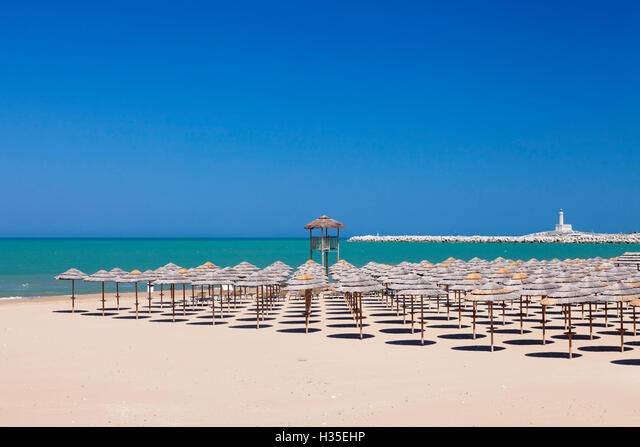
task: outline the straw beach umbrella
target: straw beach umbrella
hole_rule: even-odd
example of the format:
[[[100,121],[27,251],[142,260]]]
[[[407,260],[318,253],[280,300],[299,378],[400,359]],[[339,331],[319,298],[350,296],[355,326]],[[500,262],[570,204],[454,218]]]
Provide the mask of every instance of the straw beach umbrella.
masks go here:
[[[449,291],[454,292],[454,298],[457,297],[458,303],[458,328],[462,329],[462,303],[461,303],[463,296],[483,284],[485,280],[479,272],[473,272],[466,275],[460,280],[449,286]]]
[[[569,359],[573,357],[572,350],[572,342],[573,338],[572,325],[572,305],[587,303],[596,299],[589,296],[589,292],[574,285],[566,284],[550,292],[547,297],[541,300],[543,325],[543,345],[545,341],[545,333],[546,327],[545,323],[546,307],[553,305],[559,305],[563,306],[565,317],[565,325],[568,329],[567,335],[568,337]]]
[[[118,282],[115,279],[124,275],[128,273],[124,270],[119,268],[114,268],[109,271],[109,273],[113,276],[114,280],[116,289],[116,304],[117,310],[120,310],[119,303],[120,303],[119,286]]]
[[[421,344],[424,345],[424,324],[425,320],[424,317],[424,298],[438,297],[443,292],[436,285],[429,282],[424,278],[421,282],[411,285],[410,288],[405,289],[401,289],[401,293],[411,296],[412,302],[414,297],[420,297],[420,323],[421,327],[420,331],[421,337]],[[412,316],[412,334],[413,332],[413,314]],[[413,305],[412,307],[412,315],[413,313]]]
[[[151,307],[152,297],[152,293],[153,281],[158,278],[158,274],[153,270],[148,269],[142,273],[147,283],[148,314],[151,315],[152,312]]]
[[[192,285],[204,287],[205,285],[208,289],[208,291],[211,298],[212,314],[212,326],[215,326],[216,323],[215,318],[215,295],[214,297],[215,290],[213,289],[215,285],[219,284],[219,276],[220,271],[211,270],[206,273],[197,279],[192,281]],[[222,312],[221,315],[222,318]]]
[[[169,285],[170,287],[171,302],[172,308],[172,321],[175,322],[175,289],[176,285],[185,285],[190,283],[190,280],[186,278],[182,274],[175,270],[167,270],[158,278],[154,281],[156,284]]]
[[[614,302],[618,305],[620,322],[620,351],[624,352],[624,320],[623,303],[640,299],[640,288],[631,284],[617,283],[603,289],[597,298],[600,301]],[[636,307],[632,305],[634,330],[634,336],[636,332]]]
[[[71,301],[72,307],[71,312],[74,313],[75,311],[75,281],[79,281],[85,279],[87,275],[79,270],[74,268],[72,268],[54,277],[57,280],[64,280],[71,281]]]
[[[144,281],[148,281],[149,277],[144,276],[139,270],[135,269],[130,272],[116,278],[116,284],[124,283],[127,284],[134,284],[135,296],[135,318],[138,319],[139,317],[139,310],[138,287],[138,283]]]
[[[88,276],[84,278],[85,281],[92,282],[101,282],[101,296],[102,316],[106,315],[105,314],[105,282],[115,281],[115,277],[111,273],[104,270],[99,270],[93,274]]]
[[[301,273],[289,280],[286,286],[286,289],[292,291],[304,291],[305,301],[305,333],[308,333],[309,318],[310,314],[312,295],[313,290],[323,288],[327,283],[321,278],[312,275],[308,273]]]
[[[258,271],[257,271],[240,280],[236,284],[242,287],[255,287],[256,293],[256,328],[260,329],[260,322],[264,317],[268,303],[264,288],[266,286],[275,284],[274,280]]]
[[[361,273],[351,275],[340,279],[338,290],[344,293],[345,299],[359,328],[359,335],[361,340],[363,336],[362,330],[364,317],[363,314],[362,297],[364,293],[378,292],[382,290],[382,285],[375,280]]]
[[[474,289],[465,296],[465,300],[470,300],[473,304],[473,310],[472,314],[473,324],[473,337],[475,340],[476,334],[476,325],[477,303],[480,302],[484,302],[488,305],[490,321],[490,350],[494,352],[494,330],[493,307],[494,302],[503,302],[515,299],[519,296],[512,289],[493,282],[489,282]]]

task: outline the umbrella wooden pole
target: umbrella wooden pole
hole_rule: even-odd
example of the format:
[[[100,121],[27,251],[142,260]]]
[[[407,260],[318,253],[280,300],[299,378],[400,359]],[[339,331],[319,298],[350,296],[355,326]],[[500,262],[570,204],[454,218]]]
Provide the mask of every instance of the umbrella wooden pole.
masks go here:
[[[399,302],[397,294],[394,294],[394,296],[396,303],[396,313],[398,317],[399,315]],[[392,297],[392,301],[393,303],[393,299]]]
[[[119,285],[116,281],[115,287],[116,285],[116,296],[117,308],[118,312],[120,310],[119,306],[120,300],[119,289]]]
[[[571,311],[572,305],[568,303],[567,307],[568,325],[568,329],[569,349],[569,358],[572,359],[572,334],[573,336],[571,325],[572,327],[571,318]]]
[[[406,297],[404,294],[402,297],[403,316],[403,324],[406,324]]]
[[[215,302],[214,298],[215,290],[215,286],[208,286],[209,292],[211,296],[212,316],[212,326],[215,326],[216,322],[215,321]]]
[[[476,320],[477,306],[477,302],[474,301],[472,304],[472,326],[473,338],[475,341],[476,337]]]
[[[420,309],[421,313],[420,317],[421,319],[421,344],[424,345],[424,298],[422,295],[421,298]]]
[[[183,312],[183,316],[186,316],[186,286],[184,283],[182,286],[182,296]]]
[[[490,324],[490,330],[491,336],[490,334],[491,342],[491,352],[495,351],[494,350],[494,335],[493,314],[493,301],[489,301]]]
[[[135,293],[135,301],[136,311],[135,309],[136,315],[136,319],[140,318],[139,317],[139,309],[138,290],[138,283],[136,282],[134,283]]]
[[[604,306],[604,310],[605,316],[604,314],[605,323],[605,327],[608,327],[608,303],[609,302],[605,301]]]
[[[589,325],[590,336],[590,340],[593,340],[593,325],[592,308],[592,304],[588,302]]]
[[[219,293],[220,301],[219,305],[220,315],[221,320],[224,316],[223,311],[224,311],[223,302],[223,285],[220,285],[220,295]],[[213,297],[215,300],[215,287],[214,290],[214,297]],[[256,294],[256,298],[257,300],[257,296]]]
[[[447,321],[451,320],[450,319],[450,300],[448,286],[447,284],[446,289],[446,301],[447,317]]]
[[[521,336],[523,333],[523,307],[522,296],[520,296],[519,304],[520,322],[520,330]]]
[[[312,290],[309,289],[305,290],[305,333],[308,333],[309,318],[310,314],[311,300],[311,291]]]
[[[359,324],[360,338],[362,341],[363,337],[362,329],[363,327],[363,319],[362,298],[362,293],[358,293],[357,296],[358,301],[359,317]]]
[[[414,331],[414,298],[412,294],[410,297],[411,301],[411,305],[410,309],[411,315],[411,332],[413,335]]]
[[[259,329],[260,325],[260,314],[259,295],[259,286],[256,286],[256,328]]]
[[[147,286],[148,288],[148,314],[151,315],[151,305],[152,297],[151,286],[151,282],[149,281]]]
[[[72,279],[71,281],[72,285],[72,293],[71,297],[72,307],[72,313],[76,312],[75,311],[75,280]]]
[[[543,303],[542,306],[542,345],[546,344],[546,307]]]
[[[503,301],[501,305],[502,309],[502,324],[504,327],[505,323],[505,315],[506,303]]]
[[[175,322],[175,285],[171,284],[173,285],[170,285],[170,290],[172,309],[172,321]]]
[[[104,280],[101,284],[101,294],[102,312],[102,316],[106,315],[105,314],[105,285]]]
[[[230,311],[230,285],[227,285],[226,293],[227,303],[227,312],[229,315]]]
[[[163,286],[165,285],[161,284],[160,285],[160,307],[163,308],[163,297],[164,293]]]
[[[237,309],[237,291],[235,285],[233,285],[233,289],[234,305],[234,309]]]
[[[195,292],[195,286],[193,285],[191,285],[191,306],[192,308],[189,310],[193,310],[193,307],[195,307],[196,303]]]
[[[619,302],[620,322],[620,352],[624,352],[624,318],[623,305],[622,301]]]
[[[632,306],[632,310],[633,326],[633,335],[636,336],[636,306]]]
[[[459,329],[461,329],[461,311],[462,307],[461,300],[462,292],[460,291],[457,292],[458,298],[458,315]]]

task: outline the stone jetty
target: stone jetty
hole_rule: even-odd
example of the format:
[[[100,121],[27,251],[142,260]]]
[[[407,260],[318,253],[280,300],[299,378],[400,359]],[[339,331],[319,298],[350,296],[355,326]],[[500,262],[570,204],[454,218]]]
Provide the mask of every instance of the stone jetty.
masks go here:
[[[477,235],[471,236],[454,235],[448,236],[422,235],[370,235],[354,236],[348,239],[349,242],[414,242],[437,243],[572,243],[591,244],[595,243],[602,244],[640,244],[640,233],[614,234],[592,233],[574,231],[562,233],[552,231],[519,236],[481,236]]]

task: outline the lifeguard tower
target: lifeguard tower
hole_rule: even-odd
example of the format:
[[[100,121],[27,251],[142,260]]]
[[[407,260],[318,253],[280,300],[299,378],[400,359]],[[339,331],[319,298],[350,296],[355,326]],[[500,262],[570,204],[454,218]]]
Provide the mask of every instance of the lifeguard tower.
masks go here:
[[[310,245],[309,252],[309,259],[313,259],[313,255],[314,251],[319,251],[321,255],[321,264],[325,267],[325,271],[328,275],[329,259],[329,252],[336,252],[336,261],[340,260],[340,250],[339,246],[340,228],[345,227],[342,223],[325,215],[323,215],[318,218],[306,224],[304,228],[309,230],[309,241]],[[314,236],[313,231],[317,229],[321,230],[319,236]],[[336,232],[335,235],[330,235],[328,231],[335,228]]]

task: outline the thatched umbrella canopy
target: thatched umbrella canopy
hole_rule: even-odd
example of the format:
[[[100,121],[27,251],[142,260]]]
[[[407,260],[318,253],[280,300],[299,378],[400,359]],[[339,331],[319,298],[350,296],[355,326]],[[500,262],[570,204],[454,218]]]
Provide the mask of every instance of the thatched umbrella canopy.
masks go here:
[[[79,270],[74,268],[72,268],[54,277],[57,280],[66,280],[71,281],[72,288],[71,295],[71,299],[72,307],[71,312],[74,313],[75,311],[75,281],[80,281],[86,279],[87,275]]]
[[[503,302],[518,299],[519,295],[513,289],[494,282],[488,282],[471,291],[465,295],[464,299],[472,302],[473,306],[473,334],[474,340],[476,333],[476,320],[477,306],[478,302],[483,302],[487,304],[489,308],[490,326],[490,348],[493,353],[494,349],[494,334],[493,311],[494,302]],[[504,318],[504,305],[503,307],[503,320]]]
[[[117,278],[126,274],[127,274],[127,271],[117,267],[110,270],[109,273],[115,277],[113,278]],[[116,289],[116,304],[117,310],[120,310],[119,304],[120,298],[119,290],[119,286],[118,282],[114,280]]]
[[[151,315],[152,288],[153,282],[160,276],[155,270],[148,269],[141,274],[144,276],[147,283],[147,287],[148,311],[149,315]]]
[[[292,291],[304,291],[305,303],[305,333],[308,333],[308,329],[311,305],[312,295],[313,290],[325,288],[326,284],[326,280],[321,276],[315,276],[308,273],[302,273],[296,275],[287,282],[286,289]]]
[[[242,287],[248,287],[255,288],[256,292],[256,328],[260,329],[260,321],[264,319],[266,309],[269,304],[266,300],[264,287],[267,286],[277,285],[279,283],[271,277],[262,273],[261,271],[256,271],[252,273],[236,282],[236,285]],[[237,266],[233,269],[237,272]]]
[[[318,229],[333,228],[331,229],[338,228],[344,228],[344,224],[340,222],[325,215],[323,215],[318,218],[311,221],[304,226],[305,229]]]
[[[582,304],[596,301],[588,289],[583,289],[571,284],[564,284],[559,288],[552,290],[547,296],[541,300],[543,325],[543,344],[545,341],[545,335],[546,307],[552,305],[561,305],[565,310],[565,315],[568,320],[567,326],[568,330],[567,334],[569,343],[569,358],[572,359],[572,339],[573,335],[572,328],[572,314],[571,310],[573,304]]]
[[[434,283],[429,281],[425,278],[414,274],[408,274],[404,279],[400,279],[388,286],[396,290],[403,298],[403,308],[405,296],[409,296],[411,301],[410,307],[411,319],[411,330],[414,334],[414,299],[419,297],[420,310],[421,342],[424,346],[424,321],[424,298],[439,297],[444,292]]]
[[[461,322],[462,318],[462,300],[465,295],[483,284],[487,281],[480,273],[476,272],[467,273],[467,274],[457,281],[448,285],[448,290],[454,293],[454,298],[457,298],[458,317],[460,330],[462,326]]]
[[[176,271],[181,269],[182,267],[174,263],[172,263],[170,262],[159,268],[159,269],[166,270],[174,270]]]
[[[101,282],[101,292],[102,314],[104,317],[105,313],[105,282],[115,282],[115,276],[111,273],[104,270],[99,270],[93,274],[86,277],[84,280],[90,282]]]
[[[115,280],[116,284],[123,283],[134,284],[135,296],[135,311],[136,319],[140,318],[139,317],[139,311],[138,288],[138,283],[151,280],[154,277],[150,276],[146,276],[139,270],[135,269],[130,272],[116,278]]]
[[[206,261],[206,262],[199,266],[199,268],[201,268],[209,270],[215,270],[220,268],[215,264],[210,261]]]
[[[244,278],[260,270],[257,266],[245,261],[243,261],[236,265],[237,266],[232,267],[235,273],[242,278]]]
[[[621,283],[617,283],[604,288],[598,296],[598,301],[613,302],[617,304],[619,310],[620,328],[620,349],[622,353],[624,350],[624,318],[623,305],[625,302],[629,302],[640,299],[640,286],[636,286],[629,284]],[[633,328],[634,336],[636,333],[636,306],[632,305],[633,319]]]
[[[194,286],[199,286],[202,288],[207,287],[211,298],[212,312],[212,324],[214,327],[216,323],[215,318],[215,291],[214,287],[221,284],[221,275],[223,275],[223,269],[219,270],[211,269],[205,273],[201,275],[197,278],[192,280],[191,283]],[[221,306],[221,318],[222,316],[222,304]],[[222,288],[221,290],[221,297],[222,295]]]
[[[383,287],[379,282],[367,275],[360,273],[355,273],[347,276],[340,277],[337,290],[343,293],[346,301],[352,313],[354,319],[359,327],[360,339],[363,338],[362,330],[364,315],[363,317],[362,294],[382,291]]]
[[[183,275],[180,271],[170,269],[164,271],[159,277],[155,279],[154,283],[162,285],[169,285],[172,304],[172,321],[175,322],[175,285],[183,285],[183,288],[186,284],[190,284],[190,280]]]
[[[612,261],[614,264],[619,266],[630,265],[634,265],[640,272],[640,252],[627,252]]]
[[[221,316],[222,318],[223,306],[223,291],[226,291],[227,307],[228,313],[230,311],[231,294],[233,291],[234,307],[237,307],[238,290],[243,288],[238,286],[237,282],[251,274],[238,272],[235,268],[226,267],[216,271],[215,276],[216,282],[212,286],[212,300],[215,300],[215,285],[219,286],[220,292],[220,308]],[[242,294],[240,294],[240,300],[242,303]],[[246,293],[246,288],[244,288],[244,289]]]

